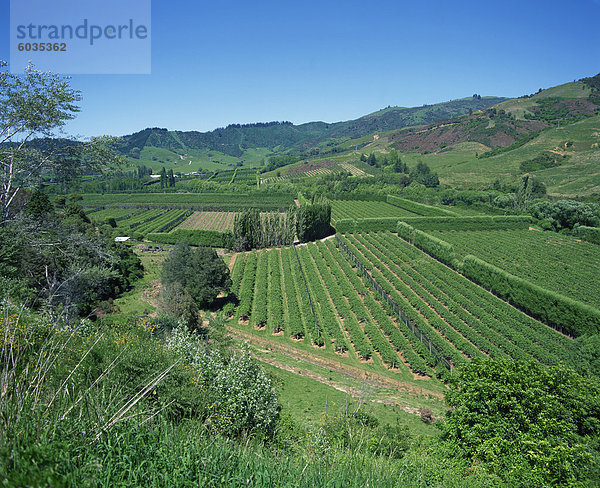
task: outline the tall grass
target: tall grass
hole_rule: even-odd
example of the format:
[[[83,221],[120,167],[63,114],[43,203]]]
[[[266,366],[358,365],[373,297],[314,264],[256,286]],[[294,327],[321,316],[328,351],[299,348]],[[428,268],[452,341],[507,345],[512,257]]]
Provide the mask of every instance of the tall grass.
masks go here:
[[[417,444],[411,447],[406,432],[401,429],[390,434],[368,425],[370,419],[342,414],[306,431],[284,415],[271,437],[259,436],[251,429],[241,429],[240,417],[253,411],[238,409],[235,384],[246,384],[248,389],[267,382],[266,377],[252,384],[251,378],[262,374],[242,356],[234,357],[223,367],[214,355],[214,384],[207,373],[202,380],[192,365],[201,363],[208,352],[196,349],[191,352],[189,337],[181,330],[162,342],[155,339],[152,324],[138,322],[131,327],[97,329],[88,325],[77,330],[60,329],[29,313],[10,313],[5,310],[1,314],[0,429],[0,483],[4,486],[26,487],[43,486],[112,487],[120,486],[173,487],[199,486],[288,487],[489,486],[490,478],[464,465],[439,456],[437,448]],[[229,429],[223,429],[223,418],[234,416]],[[213,388],[232,392],[223,400]],[[268,383],[264,388],[268,411],[270,388]],[[389,443],[397,435],[398,442]]]

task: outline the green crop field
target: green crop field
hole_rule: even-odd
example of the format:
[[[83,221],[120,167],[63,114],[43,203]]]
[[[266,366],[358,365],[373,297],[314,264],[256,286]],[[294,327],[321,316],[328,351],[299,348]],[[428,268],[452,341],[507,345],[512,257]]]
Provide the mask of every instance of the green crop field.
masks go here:
[[[213,230],[222,232],[226,230],[233,230],[233,225],[235,217],[238,214],[234,212],[195,212],[177,227],[179,229],[188,229],[193,230],[197,229],[206,230]]]
[[[255,193],[251,194],[241,193],[230,194],[216,193],[121,193],[119,194],[84,194],[82,205],[91,207],[100,206],[160,207],[185,208],[199,210],[239,211],[248,208],[257,208],[265,211],[285,209],[294,204],[295,195],[282,193]]]
[[[374,201],[376,202],[355,200],[335,200],[331,202],[332,208],[332,221],[349,218],[353,219],[357,219],[377,217],[403,217],[416,216],[417,214],[384,202]]]
[[[297,247],[297,259],[293,248],[254,252],[238,256],[232,274],[235,290],[240,299],[234,321],[238,327],[269,337],[280,336],[294,344],[311,344],[318,348],[363,364],[372,362],[378,367],[397,369],[405,375],[407,365],[413,373],[430,375],[440,359],[429,351],[437,348],[437,354],[451,360],[454,365],[464,364],[469,358],[486,356],[537,360],[547,365],[572,360],[573,341],[519,311],[389,232],[380,233],[345,235],[340,237],[342,244],[369,273],[371,277],[400,308],[409,322],[399,320],[394,311],[374,294],[367,280],[358,273],[345,251],[331,240]]]
[[[456,251],[463,256],[469,253],[515,275],[526,279],[540,286],[599,308],[600,302],[600,246],[557,233],[522,230],[502,231],[471,231],[465,232],[443,231],[428,233],[453,245]]]

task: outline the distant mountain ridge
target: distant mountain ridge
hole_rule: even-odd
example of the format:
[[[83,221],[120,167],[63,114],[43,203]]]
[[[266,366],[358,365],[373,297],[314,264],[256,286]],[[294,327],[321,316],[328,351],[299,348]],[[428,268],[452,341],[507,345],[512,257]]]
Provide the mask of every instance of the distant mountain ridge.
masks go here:
[[[149,128],[123,137],[123,142],[119,149],[124,155],[129,155],[149,146],[166,149],[178,153],[185,153],[188,149],[217,151],[235,157],[241,157],[246,149],[257,148],[266,148],[272,151],[284,151],[294,149],[302,151],[329,140],[335,141],[353,139],[377,132],[384,132],[422,124],[430,124],[440,120],[459,116],[475,111],[482,110],[507,100],[502,97],[483,97],[475,95],[472,97],[435,104],[409,108],[399,107],[390,107],[353,120],[332,123],[320,122],[313,122],[297,125],[287,122],[272,122],[249,124],[234,124],[208,132],[188,131],[170,131],[164,128]]]

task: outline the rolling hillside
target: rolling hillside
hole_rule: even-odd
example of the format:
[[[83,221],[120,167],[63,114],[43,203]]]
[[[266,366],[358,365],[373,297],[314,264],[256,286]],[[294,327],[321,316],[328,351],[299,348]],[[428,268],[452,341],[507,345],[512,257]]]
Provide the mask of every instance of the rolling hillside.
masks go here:
[[[375,132],[388,131],[419,124],[426,124],[487,108],[507,99],[498,97],[471,97],[437,104],[411,108],[390,107],[354,120],[333,123],[313,122],[297,125],[287,122],[274,122],[250,124],[234,124],[208,132],[186,131],[172,131],[162,128],[149,128],[123,137],[123,143],[119,149],[122,154],[129,156],[133,163],[137,160],[154,168],[165,164],[182,167],[189,166],[189,170],[217,170],[240,163],[246,166],[260,165],[268,155],[291,151],[299,153],[322,147],[327,148],[346,140],[358,138]]]
[[[321,160],[333,160],[337,163],[358,161],[360,154],[384,153],[396,148],[401,154],[402,160],[411,167],[422,161],[438,173],[442,184],[460,188],[488,188],[496,179],[502,183],[512,183],[525,174],[533,174],[546,185],[550,195],[568,197],[589,197],[600,193],[600,97],[599,93],[600,75],[546,89],[534,94],[502,102],[494,107],[428,124],[410,127],[346,141],[330,149],[334,154],[308,159],[308,164],[318,165]]]

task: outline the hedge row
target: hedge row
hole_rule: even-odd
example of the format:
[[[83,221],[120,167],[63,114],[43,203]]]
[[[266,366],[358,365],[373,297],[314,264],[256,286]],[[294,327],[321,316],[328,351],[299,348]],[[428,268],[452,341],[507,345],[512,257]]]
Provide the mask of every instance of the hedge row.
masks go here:
[[[398,219],[414,227],[426,231],[450,230],[463,231],[507,230],[527,230],[531,222],[531,217],[527,215],[523,216],[510,216],[497,215],[493,216],[474,216],[452,217],[405,217]]]
[[[600,333],[600,312],[588,305],[540,287],[528,281],[510,274],[505,271],[471,255],[467,255],[462,264],[461,271],[468,278],[486,288],[545,323],[558,328],[563,328],[574,335],[595,334]]]
[[[353,219],[340,219],[333,224],[337,232],[342,233],[371,232],[384,231],[396,231],[396,227],[400,218],[396,217],[378,217],[376,218],[367,218],[355,220]]]
[[[152,233],[147,235],[147,239],[156,242],[174,244],[185,240],[189,245],[201,246],[206,246],[224,248],[231,248],[233,241],[233,235],[230,231],[223,232],[208,230],[200,230],[178,229],[174,231],[166,233]]]
[[[335,222],[335,228],[338,233],[346,233],[388,231],[396,232],[398,221],[406,222],[409,226],[425,231],[444,230],[469,231],[498,230],[516,230],[527,229],[531,222],[531,216],[495,216],[435,217],[415,216],[417,217],[384,217],[357,219],[341,219]]]
[[[387,203],[422,216],[457,216],[457,214],[449,210],[444,209],[420,203],[405,199],[392,195],[387,195]]]
[[[397,229],[399,236],[440,261],[454,267],[458,267],[458,261],[452,245],[438,238],[431,236],[420,230],[414,228],[404,222],[398,222]]]
[[[576,233],[577,236],[586,241],[596,244],[600,244],[600,228],[596,227],[581,226],[577,228]]]
[[[361,192],[355,192],[350,194],[346,193],[340,193],[338,194],[334,193],[329,195],[330,200],[351,201],[367,201],[374,202],[378,201],[385,202],[387,201],[387,196],[373,193]]]

